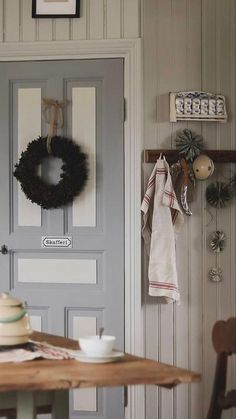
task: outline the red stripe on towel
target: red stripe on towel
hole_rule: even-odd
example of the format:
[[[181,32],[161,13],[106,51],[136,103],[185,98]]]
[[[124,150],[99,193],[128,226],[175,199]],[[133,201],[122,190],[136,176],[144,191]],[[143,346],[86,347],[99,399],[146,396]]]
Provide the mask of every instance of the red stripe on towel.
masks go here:
[[[160,288],[174,290],[178,290],[178,288],[173,284],[161,283],[153,282],[149,282],[149,285],[152,287],[156,288]]]

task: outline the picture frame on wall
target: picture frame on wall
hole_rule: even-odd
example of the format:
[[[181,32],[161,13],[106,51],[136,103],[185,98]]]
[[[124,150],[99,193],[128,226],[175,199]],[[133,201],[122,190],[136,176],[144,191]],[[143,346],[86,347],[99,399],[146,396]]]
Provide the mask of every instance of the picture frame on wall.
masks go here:
[[[32,18],[76,18],[80,17],[80,0],[32,0]]]

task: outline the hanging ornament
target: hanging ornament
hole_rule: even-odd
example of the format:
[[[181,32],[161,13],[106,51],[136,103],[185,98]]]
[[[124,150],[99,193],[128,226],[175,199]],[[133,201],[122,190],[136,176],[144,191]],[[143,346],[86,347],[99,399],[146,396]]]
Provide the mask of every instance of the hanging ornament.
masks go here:
[[[223,272],[221,268],[217,267],[215,268],[211,268],[209,271],[209,275],[208,273],[209,279],[210,281],[215,282],[221,282],[223,279]]]
[[[215,183],[211,183],[206,189],[206,199],[209,205],[215,208],[219,209],[223,208],[229,204],[233,197],[235,192],[233,187],[234,183],[234,182],[231,181],[228,183],[217,181]]]
[[[222,231],[217,230],[210,235],[209,240],[209,245],[213,252],[218,253],[222,252],[224,250],[226,243],[226,234]]]
[[[45,120],[50,125],[48,136],[35,139],[29,143],[26,150],[22,152],[19,162],[15,166],[14,175],[21,185],[21,188],[30,201],[39,205],[45,209],[59,208],[71,203],[76,196],[80,194],[84,187],[88,178],[88,170],[87,155],[82,152],[78,144],[67,138],[57,136],[57,128],[63,126],[63,103],[53,99],[43,98]],[[48,156],[54,158],[58,158],[62,160],[60,180],[56,185],[45,182],[42,177],[38,175],[38,168]]]
[[[183,129],[185,130],[179,132],[176,138],[176,146],[179,153],[187,160],[191,162],[199,155],[200,155],[204,148],[204,144],[202,136],[196,134],[190,130],[188,129]]]
[[[184,212],[188,215],[193,215],[189,207],[189,203],[193,202],[195,184],[195,180],[194,175],[192,171],[191,165],[188,164],[185,159],[181,159],[181,160],[171,166],[170,170],[174,187],[175,192],[180,206],[182,206]]]
[[[204,180],[211,176],[213,174],[214,170],[214,164],[212,160],[206,155],[202,154],[197,157],[196,158],[193,163],[193,171],[196,178],[196,179],[200,180]]]
[[[192,214],[188,204],[188,189],[192,187],[192,186],[189,173],[190,173],[189,165],[187,163],[185,159],[181,159],[181,161],[180,161],[183,173],[183,178],[182,180],[180,198],[182,207],[186,215],[191,216]]]
[[[29,143],[26,150],[22,152],[19,163],[15,165],[14,175],[21,185],[21,188],[30,201],[39,205],[45,209],[59,208],[72,202],[77,195],[82,191],[88,178],[88,173],[87,156],[81,150],[78,144],[67,138],[55,136],[50,139],[50,145],[51,151],[50,156],[59,158],[63,160],[62,168],[62,172],[60,176],[60,180],[56,185],[46,183],[38,174],[37,170],[39,166],[48,155],[47,137],[40,137],[34,140]]]

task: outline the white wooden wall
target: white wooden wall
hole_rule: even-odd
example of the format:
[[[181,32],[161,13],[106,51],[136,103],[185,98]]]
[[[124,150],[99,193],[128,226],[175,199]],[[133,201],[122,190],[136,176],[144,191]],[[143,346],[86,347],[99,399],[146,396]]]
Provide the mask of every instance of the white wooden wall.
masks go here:
[[[132,38],[140,36],[140,0],[81,0],[81,17],[78,19],[42,19],[36,20],[31,18],[31,8],[32,0],[0,0],[0,40],[5,42],[18,41],[73,40]]]
[[[144,104],[145,148],[174,147],[175,131],[187,125],[182,123],[172,124],[168,123],[168,91],[189,89],[204,89],[208,91],[219,92],[226,95],[232,116],[226,125],[190,123],[188,127],[203,134],[209,148],[235,148],[235,110],[235,67],[236,5],[235,0],[81,0],[81,19],[45,19],[35,20],[31,18],[31,0],[0,0],[0,42],[69,40],[137,38],[144,35]],[[203,373],[202,383],[198,385],[182,386],[173,391],[158,389],[148,386],[146,393],[146,419],[204,419],[209,401],[215,362],[210,335],[213,323],[219,318],[227,318],[236,312],[235,250],[236,246],[235,205],[214,215],[213,221],[209,224],[209,215],[205,209],[204,194],[206,183],[198,184],[197,197],[192,207],[193,215],[187,222],[178,240],[178,267],[182,301],[180,306],[158,306],[154,298],[145,297],[146,317],[146,356],[190,368]],[[217,228],[223,229],[228,235],[227,249],[220,257],[219,263],[224,272],[224,281],[218,285],[211,284],[207,278],[208,269],[216,263],[215,257],[208,251],[206,241],[209,234]],[[144,186],[153,165],[144,165]],[[235,412],[227,412],[223,419],[236,419]],[[235,377],[235,366],[230,366],[231,382]],[[230,167],[225,165],[224,174],[229,174]],[[144,284],[144,296],[147,291]]]
[[[145,148],[171,148],[175,146],[176,130],[187,127],[202,134],[209,148],[236,148],[235,127],[235,68],[236,4],[235,0],[144,0],[144,63],[145,85]],[[148,387],[146,394],[146,419],[204,419],[208,408],[215,364],[215,357],[211,342],[211,327],[217,319],[225,319],[236,314],[235,246],[235,203],[228,208],[217,213],[212,211],[213,221],[209,223],[211,218],[206,210],[205,194],[206,182],[198,183],[196,200],[192,206],[193,216],[186,220],[186,224],[179,237],[177,244],[179,281],[182,301],[180,306],[158,306],[153,298],[146,296],[146,356],[156,358],[201,372],[203,376],[202,384],[179,387],[172,392]],[[209,123],[184,123],[172,124],[168,122],[168,91],[201,89],[212,92],[220,92],[226,95],[231,115],[229,123],[225,124]],[[217,285],[210,282],[207,276],[209,269],[216,264],[216,256],[207,249],[207,238],[214,229],[221,229],[226,232],[228,239],[226,249],[219,258],[219,265],[223,268],[224,278],[223,282]],[[216,172],[228,176],[235,168],[226,165],[217,167]],[[223,419],[236,419],[236,412],[232,410],[223,415]],[[229,365],[230,381],[235,383],[235,366]],[[144,185],[152,168],[147,163],[144,167]]]

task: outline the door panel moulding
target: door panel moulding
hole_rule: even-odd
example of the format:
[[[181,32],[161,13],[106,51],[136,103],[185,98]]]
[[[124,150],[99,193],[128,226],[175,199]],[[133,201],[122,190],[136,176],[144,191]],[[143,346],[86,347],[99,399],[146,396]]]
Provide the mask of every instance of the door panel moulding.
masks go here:
[[[124,96],[126,100],[126,111],[127,117],[124,123],[125,176],[125,350],[136,355],[144,356],[143,315],[141,292],[141,220],[140,213],[141,191],[141,167],[143,143],[143,131],[142,88],[143,84],[142,67],[142,39],[124,39],[120,40],[82,41],[26,42],[0,43],[0,61],[17,61],[91,59],[124,58]],[[141,385],[129,388],[129,402],[126,411],[126,419],[141,419],[145,418],[144,401],[144,389]]]

